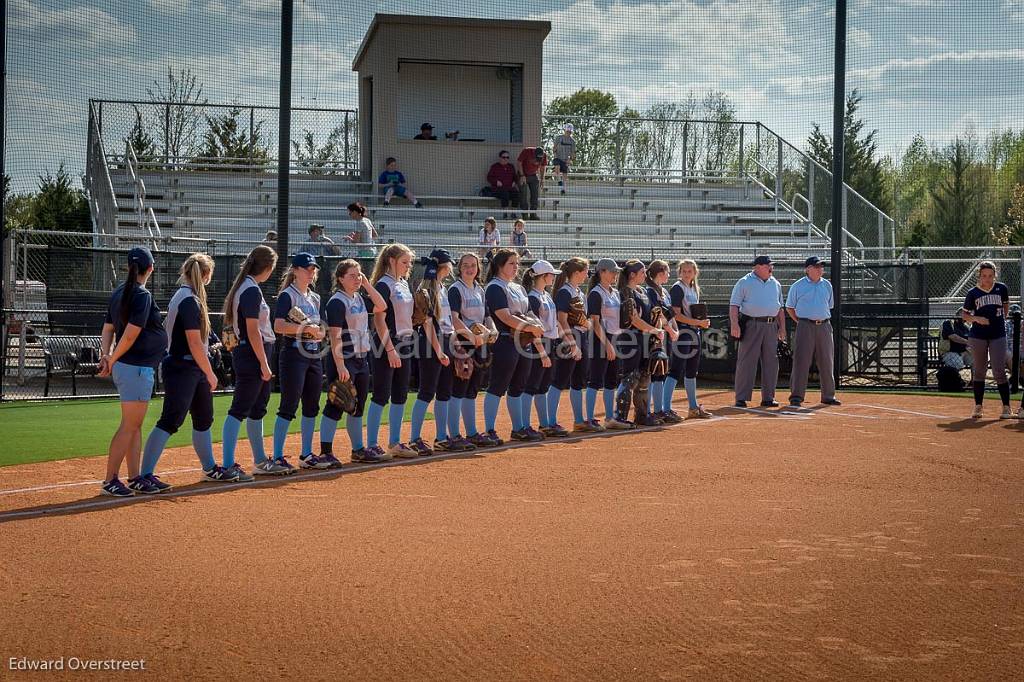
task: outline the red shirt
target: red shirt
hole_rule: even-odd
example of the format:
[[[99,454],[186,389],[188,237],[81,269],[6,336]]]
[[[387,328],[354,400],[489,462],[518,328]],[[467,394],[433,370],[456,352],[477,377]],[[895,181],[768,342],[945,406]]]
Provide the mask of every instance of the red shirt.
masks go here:
[[[490,168],[487,177],[487,181],[493,188],[498,189],[497,180],[502,183],[500,189],[514,188],[516,184],[517,171],[512,163],[501,164],[500,162],[495,162]]]
[[[537,175],[539,171],[547,165],[547,161],[546,154],[540,162],[535,157],[535,153],[536,147],[526,147],[521,152],[517,158],[523,169],[524,175]]]

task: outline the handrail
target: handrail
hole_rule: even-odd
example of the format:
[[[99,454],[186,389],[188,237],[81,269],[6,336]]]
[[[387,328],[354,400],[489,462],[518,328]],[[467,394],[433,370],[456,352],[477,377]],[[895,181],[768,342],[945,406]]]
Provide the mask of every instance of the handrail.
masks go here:
[[[116,230],[116,222],[118,206],[112,181],[110,177],[101,133],[99,129],[98,117],[93,101],[89,102],[89,121],[86,177],[89,187],[89,194],[93,204],[95,226],[101,234]]]
[[[153,100],[131,100],[106,99],[102,100],[92,100],[99,104],[117,104],[140,105],[187,107],[201,108],[205,107],[214,108],[222,108],[247,110],[251,109],[258,110],[279,110],[278,106],[241,104],[197,103],[184,104],[180,102],[176,102]],[[291,111],[313,111],[318,112],[357,113],[357,109],[335,108],[301,107],[292,106]]]
[[[794,215],[800,216],[805,220],[808,227],[807,232],[807,243],[810,248],[812,237],[812,230],[815,228],[809,216],[812,210],[810,200],[801,193],[797,192],[793,196],[790,202]],[[796,208],[796,199],[802,199],[808,208],[808,214],[805,216],[801,215]]]

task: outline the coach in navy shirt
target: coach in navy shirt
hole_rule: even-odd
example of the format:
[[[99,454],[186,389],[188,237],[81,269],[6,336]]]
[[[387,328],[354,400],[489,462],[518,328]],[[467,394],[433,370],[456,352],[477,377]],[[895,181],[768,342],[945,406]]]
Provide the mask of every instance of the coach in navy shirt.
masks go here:
[[[986,376],[989,363],[1003,404],[1001,418],[1010,418],[1009,398],[1010,394],[1006,373],[1006,356],[1007,352],[1005,322],[1009,305],[1009,294],[1006,285],[996,280],[996,267],[991,261],[983,261],[978,268],[978,283],[966,295],[962,313],[963,320],[972,324],[968,340],[972,354],[972,375],[975,403],[973,418],[981,418]]]

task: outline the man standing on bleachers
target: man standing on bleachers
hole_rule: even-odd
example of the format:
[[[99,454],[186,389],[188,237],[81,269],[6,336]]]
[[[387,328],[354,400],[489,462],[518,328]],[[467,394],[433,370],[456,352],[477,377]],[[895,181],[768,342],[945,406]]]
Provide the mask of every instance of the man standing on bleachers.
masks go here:
[[[568,181],[569,164],[574,160],[576,148],[576,143],[572,136],[574,131],[574,126],[571,124],[566,124],[563,130],[563,134],[556,136],[553,141],[554,163],[560,178],[558,183],[560,188],[560,192],[563,196],[566,192]]]
[[[520,208],[525,213],[528,209],[531,213],[522,217],[532,220],[540,220],[538,215],[540,191],[543,186],[543,178],[547,160],[543,147],[525,147],[520,153],[517,159],[517,164],[520,176]]]

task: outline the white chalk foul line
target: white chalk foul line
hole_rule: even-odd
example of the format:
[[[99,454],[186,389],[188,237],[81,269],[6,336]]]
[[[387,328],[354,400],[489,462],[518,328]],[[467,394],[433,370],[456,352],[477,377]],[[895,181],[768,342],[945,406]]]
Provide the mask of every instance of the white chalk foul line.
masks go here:
[[[733,406],[731,408],[754,414],[770,416],[775,418],[801,420],[809,420],[811,417],[807,414],[798,414],[782,412],[772,412],[762,408],[753,408]]]
[[[925,417],[939,419],[954,419],[958,417],[949,415],[929,413],[923,412],[890,407],[866,404],[851,404],[854,406],[893,412]]]
[[[24,493],[91,485],[99,485],[104,482],[100,480],[86,480],[88,481],[69,482],[47,485],[14,489],[0,490],[0,496],[20,493]],[[203,470],[198,468],[186,468],[161,472],[159,476],[163,477],[183,473],[189,473]]]
[[[800,414],[805,414],[811,416],[817,416],[846,417],[875,420],[879,419],[879,416],[869,415],[863,415],[844,412],[838,412],[832,409],[813,410],[809,408],[789,406],[786,406],[781,409],[788,411],[794,411]]]

